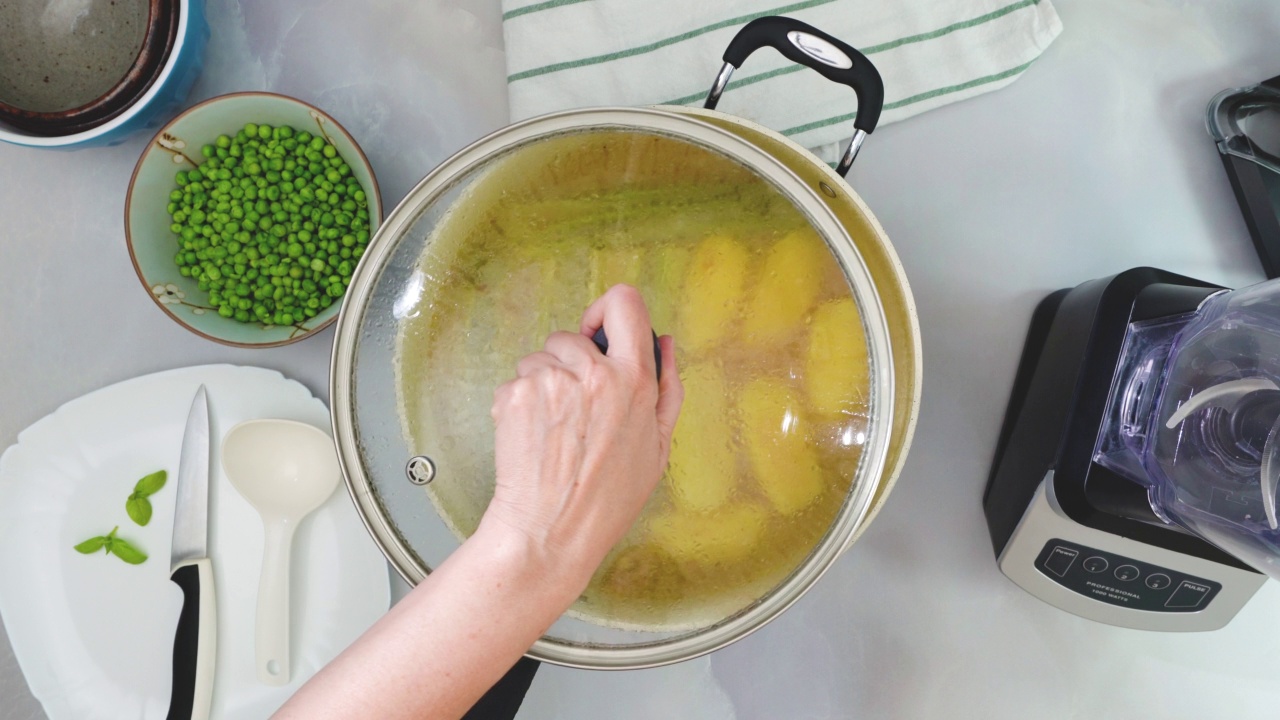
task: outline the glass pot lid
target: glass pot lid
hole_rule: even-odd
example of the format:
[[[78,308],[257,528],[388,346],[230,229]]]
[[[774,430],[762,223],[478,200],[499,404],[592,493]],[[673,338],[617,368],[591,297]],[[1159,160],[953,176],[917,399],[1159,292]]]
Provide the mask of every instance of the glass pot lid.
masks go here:
[[[892,366],[886,323],[872,280],[847,234],[815,192],[771,156],[736,136],[689,117],[659,110],[607,109],[564,112],[508,127],[463,151],[430,174],[388,218],[354,276],[338,326],[332,370],[334,431],[349,488],[371,533],[400,573],[413,583],[437,566],[474,530],[493,492],[492,392],[555,329],[576,329],[584,307],[614,283],[630,282],[644,293],[658,334],[673,334],[686,398],[673,444],[671,466],[640,519],[607,558],[581,598],[529,652],[538,659],[584,667],[641,667],[688,659],[743,637],[794,602],[828,568],[865,516],[884,468],[892,404]]]

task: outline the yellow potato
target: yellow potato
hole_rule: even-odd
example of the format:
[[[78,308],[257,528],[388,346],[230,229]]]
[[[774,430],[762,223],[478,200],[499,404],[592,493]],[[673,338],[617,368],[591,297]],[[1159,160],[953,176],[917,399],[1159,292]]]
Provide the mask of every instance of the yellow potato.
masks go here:
[[[789,232],[773,245],[765,259],[744,320],[744,331],[748,340],[759,344],[777,342],[798,329],[813,307],[821,285],[825,266],[830,263],[828,250],[822,240],[810,229]]]
[[[600,585],[601,589],[616,597],[624,598],[645,597],[658,602],[667,602],[676,600],[683,595],[686,581],[677,563],[661,546],[653,543],[644,543],[630,546],[619,553],[606,565]]]
[[[742,423],[743,437],[759,487],[777,510],[784,514],[794,514],[809,506],[822,494],[825,484],[815,451],[804,436],[805,425],[795,393],[787,386],[771,379],[759,379],[751,382],[743,389],[738,405]]]
[[[666,479],[672,499],[679,508],[691,511],[706,511],[718,507],[728,500],[736,481],[736,457],[730,446],[731,430],[727,383],[722,369],[717,365],[704,362],[683,367],[682,379],[685,391],[685,400],[674,435]]]
[[[811,323],[805,375],[805,384],[811,410],[824,416],[838,416],[856,404],[865,401],[869,385],[869,375],[867,351],[863,329],[856,306],[850,297],[825,304],[816,310]]]
[[[648,524],[651,536],[658,545],[677,561],[707,565],[739,561],[751,555],[763,534],[768,512],[756,502],[728,506],[716,512],[701,514],[676,512],[654,517]]]
[[[724,337],[733,321],[741,315],[743,307],[742,297],[750,254],[740,242],[724,235],[711,235],[699,245],[685,275],[684,290],[685,301],[682,309],[679,339],[682,347],[694,352],[705,349]]]

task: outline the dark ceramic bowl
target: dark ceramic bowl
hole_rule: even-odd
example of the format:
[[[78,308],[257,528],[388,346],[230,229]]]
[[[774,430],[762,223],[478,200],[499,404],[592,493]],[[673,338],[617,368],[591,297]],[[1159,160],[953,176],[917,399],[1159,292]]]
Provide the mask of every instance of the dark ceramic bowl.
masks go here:
[[[143,86],[97,118],[66,122],[55,134],[48,130],[37,132],[14,123],[10,118],[0,115],[0,141],[31,147],[70,150],[119,144],[139,130],[157,127],[179,109],[201,69],[203,54],[210,33],[204,10],[205,0],[160,0],[169,9],[168,21],[175,29],[166,37],[165,50],[157,54],[160,61],[159,67]],[[29,13],[28,6],[33,3],[47,10],[85,9],[104,2],[109,6],[112,0],[0,0],[0,76],[8,69],[14,51],[10,39],[16,35],[17,8]],[[0,78],[0,99],[10,96],[12,91],[4,89],[8,75]],[[113,0],[117,4],[140,1],[146,3],[147,18],[150,23],[150,0]],[[140,17],[140,5],[135,5],[135,16]]]
[[[146,93],[162,70],[175,42],[180,17],[177,0],[84,0],[72,4],[38,0],[6,0],[0,4],[0,119],[17,129],[48,137],[82,132],[116,118]]]

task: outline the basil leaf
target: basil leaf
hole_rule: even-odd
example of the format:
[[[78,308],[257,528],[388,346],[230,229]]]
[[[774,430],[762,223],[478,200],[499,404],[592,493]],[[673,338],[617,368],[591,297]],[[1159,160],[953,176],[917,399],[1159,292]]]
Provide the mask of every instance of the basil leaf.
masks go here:
[[[153,494],[159,490],[165,485],[167,478],[167,473],[163,469],[145,476],[136,483],[135,488],[134,495],[144,498]],[[139,524],[147,524],[143,522]]]
[[[130,564],[137,565],[144,562],[149,558],[146,554],[133,546],[127,541],[121,538],[115,538],[111,547],[111,552],[125,562]]]
[[[134,522],[140,526],[146,526],[151,518],[153,510],[150,501],[145,497],[140,496],[136,493],[129,497],[126,503],[126,510],[128,515]]]
[[[107,539],[101,535],[87,540],[74,546],[74,549],[83,554],[92,554],[103,548]]]

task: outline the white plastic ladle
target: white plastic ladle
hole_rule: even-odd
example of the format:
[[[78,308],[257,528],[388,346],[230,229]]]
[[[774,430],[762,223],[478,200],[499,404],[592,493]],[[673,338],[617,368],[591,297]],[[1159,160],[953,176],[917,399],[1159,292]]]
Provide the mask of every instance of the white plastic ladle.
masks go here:
[[[333,441],[326,433],[311,425],[287,420],[261,419],[238,424],[226,434],[222,448],[222,462],[225,473],[233,486],[261,515],[264,525],[264,553],[260,577],[255,636],[255,662],[259,681],[269,685],[285,685],[290,679],[289,629],[290,625],[289,585],[291,549],[294,532],[301,521],[330,497],[339,484],[340,473]]]

